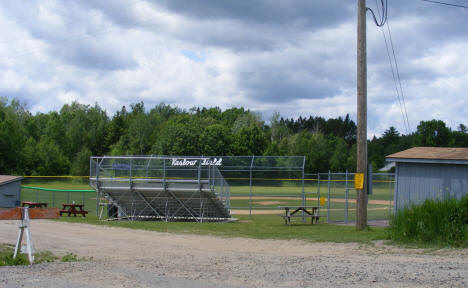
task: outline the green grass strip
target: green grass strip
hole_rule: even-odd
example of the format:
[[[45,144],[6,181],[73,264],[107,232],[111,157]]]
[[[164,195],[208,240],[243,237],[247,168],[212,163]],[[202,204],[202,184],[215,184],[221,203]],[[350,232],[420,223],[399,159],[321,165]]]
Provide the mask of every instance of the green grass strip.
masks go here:
[[[298,221],[290,226],[284,224],[284,219],[275,215],[256,215],[251,217],[240,215],[235,215],[238,221],[230,223],[219,223],[207,222],[203,223],[189,222],[140,221],[104,221],[98,220],[96,216],[91,215],[85,218],[79,217],[62,217],[57,221],[91,224],[101,226],[117,227],[170,233],[208,235],[222,237],[242,237],[260,239],[265,239],[302,240],[310,242],[335,242],[339,243],[354,242],[367,243],[376,240],[380,240],[387,239],[386,229],[382,227],[374,227],[358,232],[354,226],[335,225],[325,224],[311,224]]]

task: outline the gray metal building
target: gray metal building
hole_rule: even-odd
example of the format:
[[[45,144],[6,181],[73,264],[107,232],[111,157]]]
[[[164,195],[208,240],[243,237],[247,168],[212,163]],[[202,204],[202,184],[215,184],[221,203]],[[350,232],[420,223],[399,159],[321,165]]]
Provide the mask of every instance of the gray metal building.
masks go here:
[[[395,211],[413,204],[420,204],[426,199],[435,199],[459,198],[468,193],[468,148],[449,148],[427,147],[416,147],[393,154],[386,157],[387,162],[395,162],[395,169],[396,181],[394,199],[394,207]]]
[[[10,208],[15,207],[20,205],[21,181],[24,178],[20,176],[12,176],[0,175],[0,207],[6,208]]]

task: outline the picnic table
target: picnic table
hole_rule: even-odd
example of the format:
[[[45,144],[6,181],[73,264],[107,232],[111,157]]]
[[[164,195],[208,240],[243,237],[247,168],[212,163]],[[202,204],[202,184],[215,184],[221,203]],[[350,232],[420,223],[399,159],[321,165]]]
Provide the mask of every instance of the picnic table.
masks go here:
[[[81,214],[83,218],[87,213],[88,215],[88,211],[84,210],[84,205],[82,204],[77,204],[73,203],[71,204],[62,204],[63,207],[61,211],[60,209],[60,216],[62,216],[62,214],[68,214],[68,216],[72,216],[70,215],[72,214],[76,217],[77,214]]]
[[[22,207],[29,206],[29,208],[46,208],[48,205],[48,203],[42,202],[36,202],[26,201],[22,201],[21,203]]]
[[[285,224],[290,225],[291,223],[291,218],[296,217],[303,217],[305,218],[310,217],[311,219],[311,224],[313,224],[315,219],[315,223],[319,223],[318,222],[321,216],[319,214],[319,206],[278,206],[278,208],[283,209],[285,210],[285,214],[278,215],[284,218]],[[303,211],[302,212],[304,213],[297,213],[299,212]]]

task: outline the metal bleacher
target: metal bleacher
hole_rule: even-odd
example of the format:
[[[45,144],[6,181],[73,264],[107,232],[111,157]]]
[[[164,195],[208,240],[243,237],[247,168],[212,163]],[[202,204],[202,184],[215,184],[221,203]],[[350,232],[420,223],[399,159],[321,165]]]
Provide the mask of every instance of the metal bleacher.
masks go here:
[[[91,157],[91,168],[90,185],[97,190],[98,198],[98,204],[101,209],[100,218],[102,218],[103,211],[107,209],[109,218],[114,219],[145,220],[186,221],[225,221],[231,218],[229,208],[229,186],[215,165],[202,165],[198,158],[191,158],[194,164],[187,167],[171,167],[174,157],[137,156],[139,157]]]

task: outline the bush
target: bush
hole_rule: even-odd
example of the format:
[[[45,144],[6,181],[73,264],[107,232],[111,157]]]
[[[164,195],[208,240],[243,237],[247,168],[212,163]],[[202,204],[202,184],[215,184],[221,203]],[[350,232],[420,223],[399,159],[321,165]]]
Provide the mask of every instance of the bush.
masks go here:
[[[391,220],[389,231],[389,238],[396,242],[425,244],[441,246],[468,247],[468,195],[459,200],[451,199],[443,201],[426,200],[422,205],[416,205],[399,211]]]

